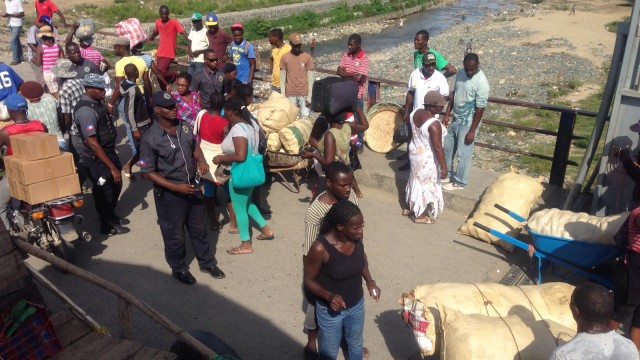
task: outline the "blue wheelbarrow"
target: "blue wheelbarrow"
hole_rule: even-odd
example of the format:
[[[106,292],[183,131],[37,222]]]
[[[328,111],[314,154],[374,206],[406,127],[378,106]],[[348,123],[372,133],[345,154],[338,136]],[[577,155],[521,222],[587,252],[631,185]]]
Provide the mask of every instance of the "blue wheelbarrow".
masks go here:
[[[590,280],[601,284],[611,289],[613,288],[612,280],[591,271],[596,266],[613,260],[622,255],[621,249],[614,245],[600,244],[552,236],[536,232],[526,226],[527,219],[498,204],[494,204],[496,208],[504,212],[516,220],[524,224],[532,239],[532,245],[526,243],[497,230],[493,229],[474,221],[475,226],[517,247],[527,251],[538,259],[538,284],[543,283],[543,273],[548,265],[551,264],[553,274],[568,280],[574,276],[567,276],[571,273],[583,276]],[[570,271],[563,274],[556,272],[556,264]]]

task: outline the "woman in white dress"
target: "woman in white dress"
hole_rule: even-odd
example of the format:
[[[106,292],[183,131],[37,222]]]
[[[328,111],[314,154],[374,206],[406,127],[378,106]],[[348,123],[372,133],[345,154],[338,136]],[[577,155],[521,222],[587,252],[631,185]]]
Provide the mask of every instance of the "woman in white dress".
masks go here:
[[[414,223],[427,224],[433,224],[436,218],[443,208],[444,203],[442,193],[441,180],[447,178],[448,172],[444,156],[443,139],[447,132],[446,128],[436,116],[442,111],[447,102],[438,91],[429,91],[424,98],[424,108],[420,108],[413,111],[410,116],[410,123],[412,131],[412,138],[408,146],[410,165],[410,175],[406,190],[406,207],[402,213],[405,217],[412,215]]]

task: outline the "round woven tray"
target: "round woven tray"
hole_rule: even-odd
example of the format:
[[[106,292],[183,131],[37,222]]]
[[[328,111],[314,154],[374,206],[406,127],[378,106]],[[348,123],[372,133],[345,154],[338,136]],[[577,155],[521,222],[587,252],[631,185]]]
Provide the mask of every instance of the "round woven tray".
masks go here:
[[[368,147],[373,151],[380,153],[386,153],[396,148],[399,145],[393,142],[393,135],[395,128],[402,123],[402,106],[392,103],[378,103],[371,108],[367,115],[369,123],[369,128],[365,132],[364,139]]]

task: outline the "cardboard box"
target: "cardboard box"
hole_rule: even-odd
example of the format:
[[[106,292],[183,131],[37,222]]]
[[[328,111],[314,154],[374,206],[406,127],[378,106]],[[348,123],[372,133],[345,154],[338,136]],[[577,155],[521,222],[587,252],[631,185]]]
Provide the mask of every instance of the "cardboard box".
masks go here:
[[[36,204],[52,200],[66,196],[77,194],[81,192],[79,181],[77,174],[73,174],[58,178],[32,184],[26,185],[9,178],[9,188],[10,192],[13,197],[31,204]]]
[[[66,152],[60,155],[40,160],[27,160],[13,156],[4,157],[5,168],[7,175],[11,180],[15,180],[22,184],[28,185],[69,175],[76,173],[72,153]]]
[[[56,135],[42,132],[29,132],[10,136],[10,141],[13,153],[16,157],[28,160],[37,160],[61,155],[59,149]]]

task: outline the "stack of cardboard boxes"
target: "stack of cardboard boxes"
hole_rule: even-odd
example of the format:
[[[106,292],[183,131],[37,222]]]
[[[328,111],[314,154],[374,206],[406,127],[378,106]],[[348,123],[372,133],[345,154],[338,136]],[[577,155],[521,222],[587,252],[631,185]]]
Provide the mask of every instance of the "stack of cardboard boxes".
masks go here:
[[[39,132],[32,132],[9,136],[13,154],[4,158],[5,167],[9,182],[9,190],[13,197],[31,204],[36,204],[66,196],[73,195],[81,192],[79,181],[75,168],[72,154],[66,152],[61,154],[59,150],[56,135]]]

